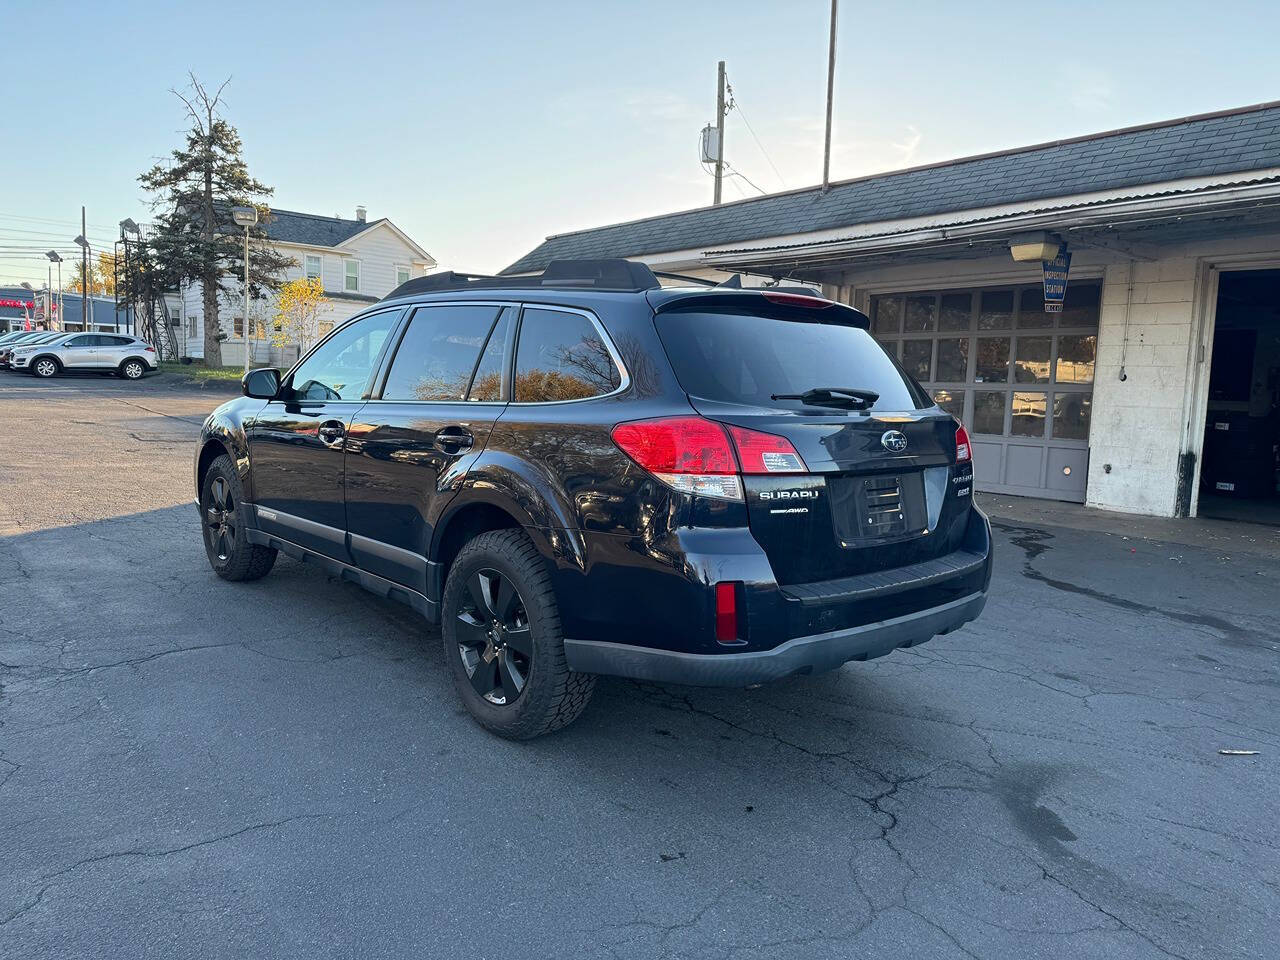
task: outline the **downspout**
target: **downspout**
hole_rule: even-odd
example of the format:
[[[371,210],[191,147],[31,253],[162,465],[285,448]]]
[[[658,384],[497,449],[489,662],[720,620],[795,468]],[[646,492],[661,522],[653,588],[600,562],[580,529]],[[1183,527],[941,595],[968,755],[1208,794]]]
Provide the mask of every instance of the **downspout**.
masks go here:
[[[1135,261],[1131,258],[1128,262],[1128,277],[1126,302],[1123,326],[1122,351],[1120,361],[1120,369],[1118,378],[1122,383],[1127,380],[1126,364],[1127,348],[1129,337],[1129,331],[1130,315],[1134,286]]]

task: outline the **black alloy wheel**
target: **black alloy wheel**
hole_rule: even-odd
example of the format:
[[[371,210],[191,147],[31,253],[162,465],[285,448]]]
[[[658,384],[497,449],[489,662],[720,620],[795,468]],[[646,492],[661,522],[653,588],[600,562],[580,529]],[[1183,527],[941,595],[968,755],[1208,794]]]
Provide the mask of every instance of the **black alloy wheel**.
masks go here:
[[[491,567],[477,570],[469,579],[456,624],[456,636],[463,667],[474,691],[493,705],[506,706],[517,700],[527,685],[532,666],[533,646],[528,614],[518,591],[510,579]]]
[[[210,485],[208,499],[204,512],[205,516],[206,536],[211,550],[220,562],[226,563],[230,560],[235,544],[237,517],[230,485],[224,477],[216,476]]]

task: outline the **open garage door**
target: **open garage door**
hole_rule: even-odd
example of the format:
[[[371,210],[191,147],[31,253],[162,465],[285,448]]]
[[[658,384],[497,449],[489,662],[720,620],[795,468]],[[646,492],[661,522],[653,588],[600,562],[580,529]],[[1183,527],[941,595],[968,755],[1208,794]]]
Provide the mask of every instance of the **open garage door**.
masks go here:
[[[1069,284],[1065,306],[1060,314],[1045,313],[1041,286],[1016,286],[895,294],[872,298],[872,332],[947,411],[963,420],[971,432],[974,450],[976,486],[980,490],[1081,502],[1085,501],[1089,434],[1101,288],[1097,280]]]
[[[1201,457],[1198,516],[1280,525],[1280,270],[1224,272],[1219,279],[1204,438]]]

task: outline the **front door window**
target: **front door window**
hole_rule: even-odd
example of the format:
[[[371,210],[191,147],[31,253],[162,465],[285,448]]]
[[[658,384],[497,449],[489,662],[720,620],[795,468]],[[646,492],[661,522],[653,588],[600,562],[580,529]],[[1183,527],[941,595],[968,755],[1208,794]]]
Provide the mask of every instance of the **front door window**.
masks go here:
[[[359,319],[341,328],[312,352],[294,372],[292,379],[292,399],[299,401],[343,401],[358,400],[363,397],[383,345],[399,315],[399,311],[387,311]]]

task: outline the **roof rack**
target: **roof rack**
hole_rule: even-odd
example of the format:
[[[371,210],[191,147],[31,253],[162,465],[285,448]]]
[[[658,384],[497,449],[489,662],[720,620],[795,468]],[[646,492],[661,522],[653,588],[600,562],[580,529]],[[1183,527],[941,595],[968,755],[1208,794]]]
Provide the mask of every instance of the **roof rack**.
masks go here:
[[[598,259],[594,260],[560,260],[550,262],[541,274],[518,276],[497,276],[446,271],[410,279],[393,290],[384,299],[392,299],[412,295],[457,290],[504,289],[525,289],[543,287],[637,292],[661,287],[659,281],[647,265],[622,259]]]

